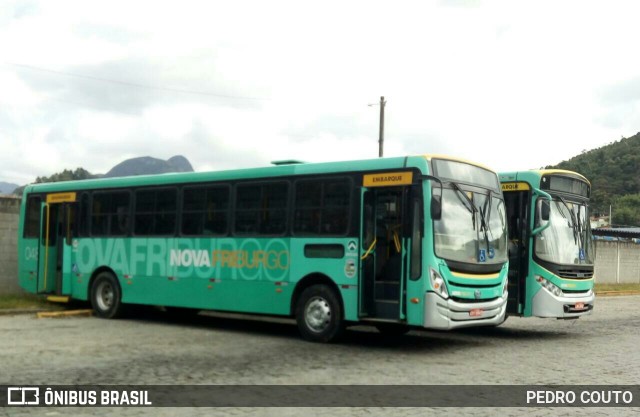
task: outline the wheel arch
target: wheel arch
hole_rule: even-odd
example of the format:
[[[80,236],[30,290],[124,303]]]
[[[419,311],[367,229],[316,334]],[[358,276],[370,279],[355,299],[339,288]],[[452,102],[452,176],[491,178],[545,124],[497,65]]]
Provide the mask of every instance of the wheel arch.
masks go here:
[[[114,276],[116,282],[120,288],[120,293],[122,297],[122,289],[117,275],[114,270],[107,266],[102,266],[94,270],[89,281],[87,289],[87,300],[91,301],[91,296],[92,290],[95,280],[100,273],[107,272]]]
[[[338,286],[330,277],[324,274],[315,272],[307,275],[298,281],[291,297],[290,312],[290,316],[295,316],[298,301],[303,291],[308,288],[314,285],[325,285],[333,290],[337,297],[341,307],[341,312],[342,316],[341,319],[344,319],[344,311],[345,311],[343,298]]]

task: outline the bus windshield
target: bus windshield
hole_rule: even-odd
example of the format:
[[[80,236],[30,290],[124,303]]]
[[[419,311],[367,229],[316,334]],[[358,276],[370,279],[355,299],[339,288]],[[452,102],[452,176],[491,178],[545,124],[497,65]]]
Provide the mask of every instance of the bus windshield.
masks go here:
[[[434,220],[435,246],[436,255],[448,260],[470,264],[503,264],[507,259],[507,239],[504,202],[501,196],[496,195],[489,190],[478,192],[464,190],[456,183],[450,181],[451,188],[443,188],[441,200],[442,208],[442,214],[440,220]]]
[[[581,265],[594,263],[594,255],[589,218],[587,214],[588,208],[586,204],[567,201],[561,197],[556,197],[549,206],[548,201],[543,201],[549,208],[549,226],[536,236],[535,243],[535,253],[540,259],[559,264],[574,264]],[[536,228],[541,226],[547,222],[540,219],[540,213],[536,213]]]

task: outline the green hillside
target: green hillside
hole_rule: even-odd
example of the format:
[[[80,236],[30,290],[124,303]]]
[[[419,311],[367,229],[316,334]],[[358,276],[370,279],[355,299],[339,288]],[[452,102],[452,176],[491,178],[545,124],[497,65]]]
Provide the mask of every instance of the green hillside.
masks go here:
[[[608,214],[610,205],[612,206],[614,226],[640,226],[640,132],[636,135],[616,141],[608,145],[588,151],[584,151],[579,155],[553,166],[545,167],[572,170],[580,173],[588,178],[592,185],[592,200],[591,205],[593,214]]]

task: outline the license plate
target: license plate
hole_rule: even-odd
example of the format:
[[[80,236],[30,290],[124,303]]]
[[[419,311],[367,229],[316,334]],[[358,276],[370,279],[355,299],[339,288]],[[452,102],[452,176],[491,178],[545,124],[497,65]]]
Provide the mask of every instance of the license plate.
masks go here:
[[[472,317],[478,317],[482,316],[483,312],[483,309],[473,309],[469,311],[469,316]]]
[[[575,304],[574,308],[577,310],[581,310],[585,308],[584,304],[583,302],[579,302]]]

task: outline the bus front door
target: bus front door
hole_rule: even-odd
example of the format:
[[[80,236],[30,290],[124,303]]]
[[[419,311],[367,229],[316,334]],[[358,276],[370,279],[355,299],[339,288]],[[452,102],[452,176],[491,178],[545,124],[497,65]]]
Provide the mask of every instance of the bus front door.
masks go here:
[[[71,255],[72,233],[75,215],[75,203],[66,201],[57,202],[54,194],[47,196],[47,202],[43,202],[41,208],[41,230],[39,242],[38,277],[38,293],[57,295],[68,293],[70,284],[71,269],[69,262]]]
[[[406,284],[405,275],[405,257],[408,239],[404,235],[406,228],[404,224],[407,217],[405,208],[408,191],[407,187],[384,187],[380,188],[362,188],[362,224],[361,235],[362,249],[360,267],[361,282],[360,315],[363,317],[398,321],[404,319],[404,296]]]
[[[512,315],[522,315],[526,304],[526,282],[528,274],[528,264],[529,250],[528,246],[529,202],[532,194],[528,191],[510,191],[503,193],[507,210],[509,241],[509,250],[508,293],[507,314]]]

